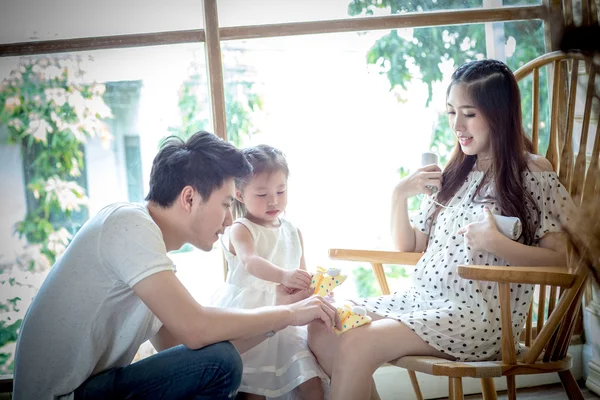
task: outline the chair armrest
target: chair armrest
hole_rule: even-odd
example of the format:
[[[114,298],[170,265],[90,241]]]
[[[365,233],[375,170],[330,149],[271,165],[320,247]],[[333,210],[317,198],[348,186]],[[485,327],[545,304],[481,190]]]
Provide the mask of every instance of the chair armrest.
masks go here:
[[[423,253],[405,252],[392,251],[370,250],[346,249],[329,249],[329,257],[334,260],[357,261],[367,262],[379,264],[389,264],[412,265],[416,265]]]
[[[423,253],[389,251],[371,250],[343,249],[329,249],[329,258],[336,260],[367,262],[371,264],[376,279],[383,295],[389,295],[390,291],[382,264],[416,265]]]
[[[479,280],[506,283],[536,284],[566,287],[571,287],[575,281],[576,275],[574,270],[567,267],[563,267],[555,266],[551,267],[543,266],[536,267],[528,266],[511,266],[507,267],[495,266],[469,265],[459,265],[458,270],[459,276],[465,279]]]

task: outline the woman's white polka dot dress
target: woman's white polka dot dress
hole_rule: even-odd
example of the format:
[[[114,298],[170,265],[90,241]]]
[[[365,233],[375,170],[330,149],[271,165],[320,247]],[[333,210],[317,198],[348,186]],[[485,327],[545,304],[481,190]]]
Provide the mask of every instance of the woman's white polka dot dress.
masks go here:
[[[460,278],[457,272],[458,265],[472,264],[479,265],[509,265],[506,261],[492,254],[472,251],[465,246],[463,235],[456,235],[459,228],[477,220],[483,212],[483,208],[486,204],[495,214],[500,213],[494,202],[492,184],[476,193],[484,175],[481,171],[472,171],[449,204],[450,208],[442,209],[432,223],[432,219],[436,208],[435,203],[429,198],[424,199],[420,211],[411,218],[412,225],[429,236],[427,249],[418,263],[412,276],[413,284],[410,290],[376,298],[362,299],[355,301],[374,314],[399,320],[408,326],[431,346],[462,361],[491,360],[499,358],[501,343],[500,309],[497,284],[492,282],[473,281]],[[536,203],[537,211],[530,204],[526,204],[537,228],[534,236],[538,239],[547,233],[560,231],[561,223],[567,222],[567,214],[573,207],[572,200],[554,172],[527,172],[523,174],[525,189],[529,191]],[[522,329],[533,293],[533,285],[512,284],[511,289],[511,307],[513,315],[513,331],[516,345]]]

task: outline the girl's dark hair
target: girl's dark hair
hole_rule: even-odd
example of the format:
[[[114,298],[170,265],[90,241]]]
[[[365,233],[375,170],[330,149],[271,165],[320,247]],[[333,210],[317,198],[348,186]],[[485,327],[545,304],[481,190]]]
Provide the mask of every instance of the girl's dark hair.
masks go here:
[[[523,173],[527,168],[527,153],[532,151],[532,143],[523,132],[520,93],[515,77],[506,64],[499,61],[486,59],[468,62],[459,67],[452,75],[452,81],[448,88],[447,96],[453,86],[462,85],[466,90],[472,102],[489,124],[491,145],[493,156],[492,165],[485,175],[479,190],[488,182],[495,184],[495,198],[502,215],[518,217],[522,221],[524,244],[533,244],[539,215],[531,216],[524,205],[528,203],[536,209],[536,204],[528,191],[523,187]],[[443,172],[444,185],[438,196],[438,201],[442,204],[447,204],[464,182],[475,164],[477,155],[465,155],[457,141],[449,162]]]
[[[243,177],[251,173],[251,167],[240,150],[211,133],[201,131],[194,134],[185,142],[180,137],[170,136],[164,140],[160,150],[154,159],[151,171],[150,188],[146,200],[154,202],[163,207],[170,207],[186,185],[191,185],[201,196],[204,201],[208,200],[213,191],[220,188],[226,179]]]
[[[241,150],[245,160],[252,166],[252,172],[244,176],[236,177],[235,182],[236,190],[243,191],[246,186],[253,177],[262,173],[274,173],[282,170],[287,178],[289,175],[289,168],[284,154],[279,150],[271,146],[264,144],[246,148]],[[243,203],[235,199],[234,206],[234,215],[236,218],[243,217],[247,211]]]

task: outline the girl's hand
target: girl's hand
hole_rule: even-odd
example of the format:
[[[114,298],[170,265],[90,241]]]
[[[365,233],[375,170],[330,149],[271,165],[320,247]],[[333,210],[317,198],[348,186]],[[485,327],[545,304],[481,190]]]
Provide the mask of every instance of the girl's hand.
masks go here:
[[[281,284],[276,286],[275,305],[288,305],[305,299],[309,297],[313,294],[313,290],[310,288],[302,289],[292,289],[285,286]]]
[[[435,187],[439,192],[442,187],[442,172],[439,166],[432,164],[418,169],[413,173],[403,178],[397,185],[394,192],[395,194],[404,198],[408,198],[418,194],[424,193],[432,196],[434,192],[426,186]]]
[[[466,245],[473,251],[483,251],[492,253],[493,243],[505,237],[499,232],[494,218],[489,208],[484,206],[484,219],[481,221],[471,223],[459,229],[457,233],[464,235]]]
[[[296,289],[305,289],[309,287],[311,283],[312,279],[311,275],[307,271],[300,269],[296,269],[294,270],[287,270],[283,272],[283,277],[281,283],[285,286],[289,288]]]

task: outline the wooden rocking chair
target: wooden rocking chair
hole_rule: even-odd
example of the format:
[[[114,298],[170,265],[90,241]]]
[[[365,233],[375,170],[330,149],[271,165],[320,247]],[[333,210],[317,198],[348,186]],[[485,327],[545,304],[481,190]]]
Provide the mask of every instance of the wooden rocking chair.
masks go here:
[[[568,267],[533,267],[459,266],[458,273],[464,279],[498,282],[501,310],[502,338],[502,357],[500,361],[489,362],[456,362],[434,357],[409,356],[394,360],[390,364],[407,369],[417,398],[423,399],[416,376],[415,371],[449,378],[449,396],[451,400],[463,399],[462,377],[480,378],[484,400],[497,399],[493,378],[505,376],[507,380],[508,399],[516,399],[515,375],[557,372],[570,400],[584,398],[571,372],[572,359],[567,352],[581,305],[581,300],[588,277],[587,268],[580,266],[580,260],[571,259]],[[577,205],[594,201],[600,194],[600,170],[598,165],[600,146],[600,122],[596,131],[590,162],[586,169],[586,152],[596,71],[592,65],[579,55],[554,52],[542,56],[528,63],[514,73],[518,81],[532,74],[533,80],[533,126],[532,139],[536,153],[538,141],[540,68],[549,65],[553,65],[552,98],[549,147],[546,157],[552,164],[562,183],[570,192]],[[513,342],[510,302],[510,287],[511,283],[534,284],[540,289],[537,324],[532,324],[533,304],[530,308],[526,323],[522,354],[517,357]],[[329,253],[331,259],[370,262],[383,295],[390,292],[382,264],[415,265],[423,254],[381,251],[331,249]],[[573,130],[575,118],[575,103],[580,76],[588,76],[579,147],[575,161],[573,155]],[[568,93],[561,88],[569,87]],[[547,312],[548,320],[544,321]]]

